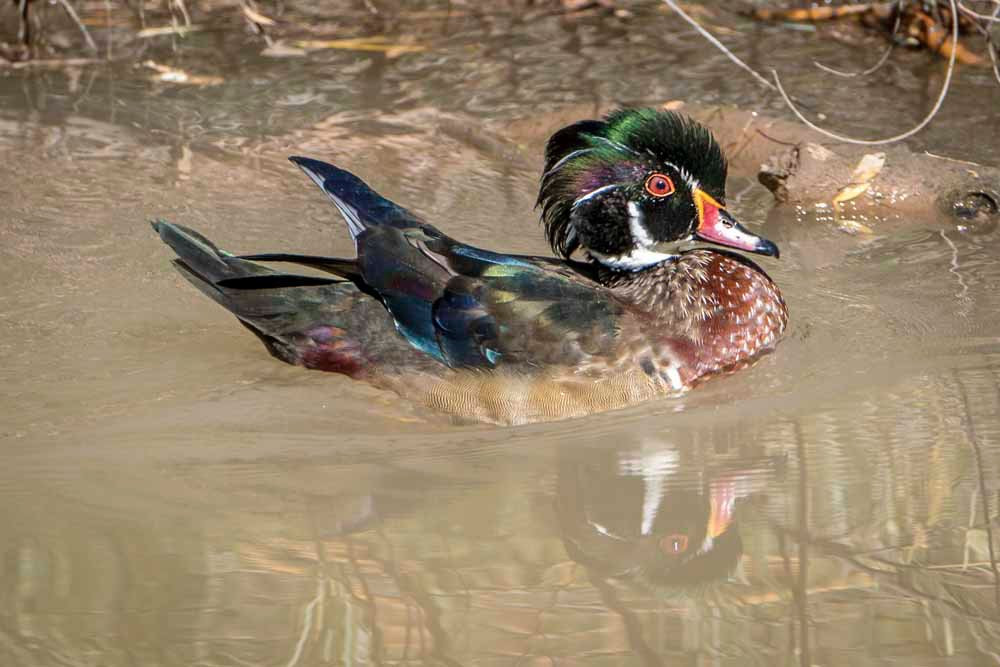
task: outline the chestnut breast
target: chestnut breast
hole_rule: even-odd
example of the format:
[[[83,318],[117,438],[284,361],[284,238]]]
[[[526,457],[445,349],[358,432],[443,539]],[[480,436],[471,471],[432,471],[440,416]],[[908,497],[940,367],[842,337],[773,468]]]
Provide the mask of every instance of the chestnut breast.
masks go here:
[[[676,261],[665,263],[636,275],[620,275],[610,279],[607,284],[622,298],[641,311],[631,332],[623,332],[622,360],[633,359],[647,375],[657,376],[676,390],[683,390],[704,375],[741,368],[777,344],[787,324],[787,307],[778,289],[766,274],[753,263],[739,255],[707,250],[696,250],[682,254]]]

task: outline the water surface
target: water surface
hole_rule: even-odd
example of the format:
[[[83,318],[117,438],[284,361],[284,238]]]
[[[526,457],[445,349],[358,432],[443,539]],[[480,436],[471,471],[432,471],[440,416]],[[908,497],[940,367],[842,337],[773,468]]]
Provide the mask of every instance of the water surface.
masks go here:
[[[991,226],[967,230],[937,215],[888,221],[868,237],[845,235],[819,216],[773,209],[770,194],[743,175],[729,183],[735,212],[782,247],[782,260],[764,262],[790,303],[791,329],[778,351],[743,373],[707,383],[686,396],[586,418],[510,429],[458,423],[346,378],[286,366],[270,358],[255,338],[176,275],[146,220],[159,216],[193,227],[232,251],[352,252],[336,212],[284,157],[304,153],[340,163],[458,238],[501,251],[546,253],[533,205],[542,143],[512,136],[517,151],[490,139],[515,120],[568,108],[684,99],[778,112],[781,106],[654,4],[630,17],[525,15],[505,5],[490,13],[430,5],[373,19],[349,13],[339,16],[345,36],[380,34],[425,45],[423,52],[400,54],[331,50],[291,59],[265,58],[252,38],[229,29],[153,45],[145,56],[224,80],[217,87],[170,86],[128,63],[87,68],[0,70],[0,505],[0,663],[7,665],[309,665],[420,662],[433,664],[1000,665],[1000,615],[987,535],[997,543],[1000,484],[1000,232]],[[888,134],[921,117],[943,74],[938,62],[907,51],[865,83],[823,78],[806,65],[814,59],[859,70],[876,59],[881,42],[860,35],[860,49],[778,26],[754,27],[720,13],[707,19],[729,29],[726,42],[761,68],[771,65],[841,125],[860,133]],[[963,69],[940,118],[913,147],[996,165],[1000,92],[984,70]]]

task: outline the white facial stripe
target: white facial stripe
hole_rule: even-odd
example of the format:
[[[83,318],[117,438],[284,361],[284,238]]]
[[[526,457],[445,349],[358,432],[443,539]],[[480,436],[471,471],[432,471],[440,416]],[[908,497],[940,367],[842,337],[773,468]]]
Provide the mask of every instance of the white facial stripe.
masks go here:
[[[629,229],[634,242],[639,246],[646,248],[652,247],[655,243],[644,226],[642,218],[642,213],[637,204],[630,200],[627,205],[629,216]]]
[[[653,250],[656,243],[643,223],[642,211],[635,202],[626,203],[629,216],[629,229],[633,242],[633,248],[630,252],[619,255],[606,255],[588,248],[589,254],[604,265],[614,269],[636,271],[677,257],[677,255]],[[694,193],[699,187],[699,183],[687,170],[668,162],[662,163],[676,170]],[[622,184],[609,184],[591,191],[573,201],[573,208],[595,196],[610,189],[617,188]],[[582,149],[572,153],[558,163],[548,173],[555,170],[568,158],[578,153],[586,152],[594,149]],[[671,383],[676,387],[681,384],[679,377],[670,377]],[[616,144],[606,139],[607,143]],[[621,145],[622,149],[631,150]]]
[[[572,207],[574,208],[578,205],[584,202],[600,193],[611,189],[620,187],[620,184],[609,184],[611,185],[606,185],[591,191],[573,201]]]
[[[591,256],[607,266],[621,270],[635,271],[677,257],[672,254],[659,252],[652,249],[656,242],[649,234],[643,223],[641,210],[635,202],[628,202],[627,207],[629,215],[629,229],[634,244],[631,251],[622,255],[610,256],[588,249]]]

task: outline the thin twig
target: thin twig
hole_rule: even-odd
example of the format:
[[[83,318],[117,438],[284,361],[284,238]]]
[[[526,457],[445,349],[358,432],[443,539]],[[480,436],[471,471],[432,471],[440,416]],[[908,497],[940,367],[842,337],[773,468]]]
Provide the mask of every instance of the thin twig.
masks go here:
[[[104,64],[106,60],[95,58],[61,58],[59,59],[37,59],[13,62],[2,66],[12,69],[45,68],[80,67],[90,65]]]
[[[28,0],[20,0],[18,7],[19,21],[19,28],[18,37],[24,46],[29,47],[31,39],[29,13]]]
[[[992,526],[982,454],[974,424],[967,393],[964,384],[956,370],[955,378],[963,404],[965,415],[964,424],[968,441],[975,457],[978,476],[977,480],[981,497],[984,513],[985,528],[989,559],[994,581],[994,593],[996,606],[1000,610],[1000,570],[998,570],[997,558],[994,552]]]
[[[957,163],[964,164],[977,167],[981,167],[985,166],[979,163],[965,160],[958,159],[936,154],[925,150],[924,154],[932,158],[944,160]]]
[[[995,11],[993,15],[982,14],[966,7],[965,7],[963,3],[959,2],[958,7],[960,11],[968,16],[990,23],[996,22],[1000,21]]]
[[[997,47],[992,43],[992,30],[987,30],[985,33],[985,42],[992,64],[994,76],[1000,84],[1000,64],[998,64]],[[992,15],[992,20],[997,20],[1000,15],[1000,3],[999,1]]]
[[[860,76],[867,76],[873,73],[883,66],[893,51],[896,44],[895,40],[902,21],[903,11],[906,4],[905,0],[900,0],[899,5],[896,11],[896,17],[890,38],[890,43],[888,47],[875,65],[861,72],[846,72],[834,69],[814,60],[814,65],[818,68],[824,71],[837,76],[848,78]]]
[[[782,87],[781,82],[775,69],[771,70],[776,85],[785,102],[798,119],[810,128],[830,138],[846,143],[862,145],[880,145],[897,142],[912,136],[924,128],[934,117],[940,109],[949,90],[957,53],[958,29],[958,20],[952,20],[952,44],[946,76],[940,93],[932,109],[922,121],[911,129],[905,132],[885,139],[871,140],[856,139],[831,132],[820,127],[808,120],[794,104]],[[953,16],[957,16],[956,0],[949,0],[952,8]]]
[[[735,55],[716,38],[679,7],[673,0],[663,0],[664,3],[691,25],[707,40],[715,46],[734,63],[749,73],[763,85],[772,90],[776,90],[775,86]]]
[[[92,38],[87,29],[80,19],[73,7],[67,0],[58,0],[66,12],[77,26],[81,32],[90,50],[96,52],[98,51],[98,47]]]
[[[191,20],[184,0],[173,0],[173,2],[179,9],[184,20],[185,26],[190,26]]]
[[[108,61],[112,60],[113,52],[112,54],[113,34],[111,12],[112,14],[111,0],[105,0],[105,4],[107,27],[107,50],[106,57]]]

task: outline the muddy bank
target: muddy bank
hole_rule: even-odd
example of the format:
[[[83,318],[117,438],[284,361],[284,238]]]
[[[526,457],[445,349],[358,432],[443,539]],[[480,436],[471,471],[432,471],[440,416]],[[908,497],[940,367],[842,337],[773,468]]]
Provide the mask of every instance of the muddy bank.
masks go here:
[[[955,219],[979,223],[996,220],[1000,211],[1000,171],[997,167],[964,161],[954,156],[914,153],[905,144],[871,147],[833,142],[799,123],[732,108],[670,103],[670,108],[676,108],[706,124],[716,135],[729,157],[733,176],[754,176],[772,192],[778,203],[805,208],[836,209],[845,215],[857,214],[892,219],[939,209]],[[552,131],[565,124],[606,112],[608,108],[590,105],[568,108],[555,114],[518,121],[496,131],[521,146],[539,146]]]

